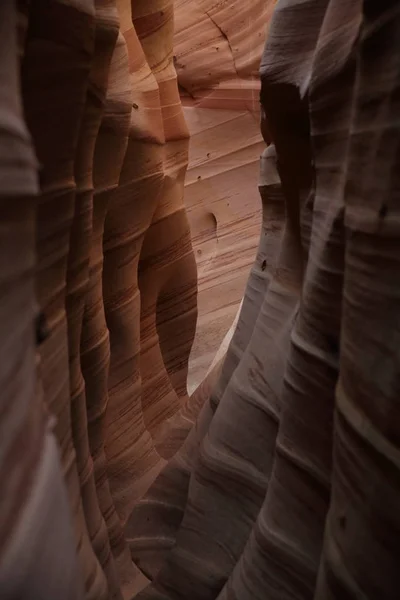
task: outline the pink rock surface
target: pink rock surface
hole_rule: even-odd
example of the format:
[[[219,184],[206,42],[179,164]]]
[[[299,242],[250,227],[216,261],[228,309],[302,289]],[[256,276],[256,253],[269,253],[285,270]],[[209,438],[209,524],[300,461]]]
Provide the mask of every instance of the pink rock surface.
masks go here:
[[[261,136],[259,124],[259,65],[274,2],[242,2],[231,0],[222,4],[210,1],[176,0],[175,7],[174,57],[186,120],[191,136],[189,163],[185,186],[185,199],[198,269],[199,298],[198,303],[199,314],[195,340],[191,355],[189,385],[190,390],[195,389],[205,375],[217,348],[231,325],[243,295],[246,282],[257,248],[261,223],[261,211],[257,183],[259,168],[259,158],[265,146]]]

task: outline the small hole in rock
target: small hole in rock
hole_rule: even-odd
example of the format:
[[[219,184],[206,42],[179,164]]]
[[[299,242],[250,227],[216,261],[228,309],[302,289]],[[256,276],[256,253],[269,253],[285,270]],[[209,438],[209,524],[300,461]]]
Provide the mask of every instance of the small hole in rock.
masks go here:
[[[345,515],[343,515],[339,517],[339,522],[340,528],[344,530],[345,529],[347,524],[347,520]]]
[[[35,324],[36,330],[36,345],[40,345],[50,336],[50,332],[46,318],[45,313],[41,312],[37,315]]]
[[[133,109],[137,110],[139,108],[138,104],[134,103],[133,102],[132,108],[133,106]]]
[[[264,271],[265,271],[267,265],[267,261],[264,259],[262,262],[261,266],[261,270]]]
[[[45,179],[43,169],[41,169],[38,174],[39,178],[39,184],[42,189],[45,183]]]
[[[379,214],[380,218],[384,218],[387,215],[388,211],[388,206],[385,204],[384,204],[380,207]]]
[[[339,353],[339,340],[334,337],[335,336],[331,336],[327,335],[326,340],[328,347],[332,354],[333,354],[338,357]]]

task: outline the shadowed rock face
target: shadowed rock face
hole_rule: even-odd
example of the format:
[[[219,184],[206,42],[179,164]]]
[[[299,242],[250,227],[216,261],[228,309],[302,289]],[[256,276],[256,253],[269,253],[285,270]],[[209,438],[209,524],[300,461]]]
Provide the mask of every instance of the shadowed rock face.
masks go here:
[[[0,449],[0,470],[2,478],[0,541],[0,588],[2,597],[40,597],[83,598],[83,588],[77,575],[78,565],[73,538],[67,496],[62,476],[60,458],[53,432],[46,425],[46,417],[42,407],[43,397],[35,375],[36,367],[33,325],[36,319],[37,307],[35,296],[35,197],[38,193],[37,166],[30,137],[23,117],[18,58],[22,52],[23,36],[17,41],[17,12],[13,3],[3,3],[0,7],[0,79],[0,220],[0,267],[1,302],[0,306],[1,352]]]
[[[150,0],[25,0],[0,4],[0,387],[0,515],[0,598],[191,600],[322,600],[397,599],[398,591],[400,463],[398,454],[399,327],[399,63],[400,9],[397,4],[352,0],[279,0],[269,23],[274,3]],[[199,270],[200,308],[198,343],[192,358],[201,383],[190,397],[187,391],[188,361],[195,334],[197,311],[196,257]],[[247,271],[252,248],[255,255],[241,303],[237,285]],[[261,115],[254,100],[261,49]],[[217,353],[218,343],[235,315],[235,321]],[[189,130],[194,136],[188,174]],[[260,207],[252,213],[251,186]],[[229,317],[219,319],[227,306]]]
[[[163,465],[162,448],[157,452],[157,431],[187,403],[186,378],[197,313],[195,264],[183,200],[183,183],[187,162],[188,134],[181,109],[172,56],[172,5],[135,3],[135,15],[127,1],[116,5],[112,0],[42,2],[4,8],[4,24],[10,31],[4,43],[2,82],[10,91],[1,98],[2,137],[1,150],[1,190],[4,206],[4,250],[25,236],[15,270],[28,273],[26,292],[15,286],[15,310],[22,309],[22,294],[26,294],[26,325],[33,331],[33,319],[39,323],[36,360],[27,328],[18,338],[19,349],[25,335],[26,355],[14,353],[11,359],[26,366],[26,386],[21,391],[21,416],[26,422],[26,448],[36,445],[29,461],[40,480],[30,495],[35,499],[49,495],[36,519],[39,532],[62,518],[66,528],[42,536],[44,553],[54,552],[54,580],[47,585],[51,597],[78,597],[83,588],[86,598],[131,597],[143,584],[143,578],[132,562],[124,540],[123,526],[127,515]],[[16,537],[16,527],[26,527],[23,510],[34,512],[27,499],[5,539],[4,557],[12,556],[23,540]],[[37,189],[35,156],[22,117],[21,104],[40,166],[40,194]],[[62,574],[57,569],[57,539],[65,548],[66,566]],[[67,505],[60,481],[63,474],[74,531],[68,531]],[[24,583],[11,582],[0,591],[22,592]],[[25,467],[16,463],[15,495]],[[5,208],[11,196],[19,199],[20,210]],[[54,436],[45,429],[46,414],[51,414]],[[57,464],[54,437],[59,447],[61,466]],[[54,480],[54,491],[46,491],[50,475]],[[41,582],[31,581],[41,598]],[[5,515],[13,503],[12,496],[4,508]],[[36,577],[27,563],[26,576]],[[36,319],[33,282],[39,314]],[[6,560],[2,581],[9,575]],[[6,150],[8,137],[14,154]],[[74,557],[73,535],[78,559]]]

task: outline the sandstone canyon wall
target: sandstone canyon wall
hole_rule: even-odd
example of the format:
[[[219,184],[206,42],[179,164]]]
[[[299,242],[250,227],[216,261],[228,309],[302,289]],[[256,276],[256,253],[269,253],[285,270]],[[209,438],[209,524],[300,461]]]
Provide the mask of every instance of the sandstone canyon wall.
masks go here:
[[[261,220],[260,202],[257,187],[259,168],[259,157],[265,147],[260,131],[259,76],[258,71],[274,1],[261,2],[257,0],[220,2],[187,0],[175,0],[175,17],[174,57],[185,117],[191,137],[188,171],[185,186],[185,199],[198,269],[198,304],[199,314],[196,336],[191,356],[189,385],[192,390],[202,381],[212,361],[217,345],[231,326],[240,304],[258,243]]]
[[[196,268],[183,198],[183,184],[187,164],[188,134],[183,116],[173,62],[173,8],[171,2],[135,3],[133,13],[129,2],[72,0],[51,2],[43,0],[2,8],[8,37],[4,39],[4,95],[2,105],[3,126],[15,151],[8,160],[6,146],[2,145],[2,189],[4,208],[4,252],[10,253],[21,236],[25,236],[16,266],[18,280],[27,272],[26,287],[10,286],[10,301],[26,315],[17,344],[26,346],[26,356],[16,353],[4,375],[10,378],[22,359],[27,379],[21,391],[10,389],[10,403],[15,392],[21,397],[20,415],[11,413],[9,422],[29,428],[25,443],[37,446],[25,466],[32,465],[33,507],[20,498],[19,528],[25,531],[33,517],[37,522],[32,549],[38,542],[40,527],[44,534],[43,569],[48,552],[53,554],[54,578],[47,597],[130,598],[145,581],[130,558],[123,531],[125,519],[164,463],[163,446],[157,447],[158,431],[187,404],[186,380],[197,315]],[[32,572],[39,597],[44,597],[46,582],[40,570],[34,574],[34,555],[25,560],[21,577],[12,578],[7,568],[24,538],[11,528],[4,539],[5,590],[18,597]],[[9,511],[21,485],[16,479],[5,507]],[[32,355],[33,313],[36,309],[37,353]],[[65,545],[67,568],[60,572],[62,557],[53,547]],[[25,467],[16,461],[15,468],[21,483]],[[5,209],[14,196],[22,208]],[[13,277],[11,268],[5,274],[4,285]],[[11,436],[9,453],[19,438]],[[37,504],[44,493],[48,495],[42,507]],[[12,242],[12,221],[15,225],[16,241]],[[65,527],[56,530],[57,517]],[[9,305],[4,301],[4,320]],[[39,187],[35,176],[39,164]],[[46,522],[54,531],[45,532]],[[54,477],[54,491],[48,490]]]
[[[368,0],[280,0],[276,3],[198,0],[71,0],[25,0],[0,3],[0,378],[2,393],[0,400],[0,598],[191,600],[397,600],[397,567],[400,550],[400,482],[398,398],[400,369],[399,276],[399,222],[400,8],[396,2],[378,3]],[[199,320],[192,358],[194,394],[189,397],[186,382],[197,317],[196,260],[199,272]],[[217,346],[233,321],[232,329],[216,354]]]
[[[399,7],[363,2],[281,0],[276,6],[261,64],[264,137],[275,142],[262,157],[272,163],[276,152],[278,175],[264,169],[268,184],[278,186],[267,200],[271,209],[279,188],[285,203],[285,223],[276,253],[271,252],[272,271],[262,293],[262,300],[247,310],[246,293],[239,318],[219,379],[201,413],[196,429],[147,494],[157,523],[144,526],[146,543],[133,548],[137,562],[143,561],[154,582],[138,596],[144,599],[271,599],[396,598],[397,592],[395,557],[399,547],[398,520],[391,503],[399,497],[397,447],[392,427],[400,356],[391,345],[397,334],[386,336],[385,327],[396,327],[398,313],[386,321],[383,313],[394,306],[396,294],[385,273],[396,273],[398,260],[394,246],[397,235],[398,187],[397,175],[383,182],[381,167],[397,161],[398,90],[400,81],[395,40],[400,22]],[[248,335],[239,336],[241,321],[248,317]],[[379,82],[371,74],[372,65],[380,65]],[[170,549],[165,551],[165,531],[170,537]],[[385,260],[394,261],[386,271],[382,265]],[[140,505],[142,520],[147,507],[143,501]],[[377,195],[367,192],[367,181]],[[129,526],[140,531],[137,520]]]

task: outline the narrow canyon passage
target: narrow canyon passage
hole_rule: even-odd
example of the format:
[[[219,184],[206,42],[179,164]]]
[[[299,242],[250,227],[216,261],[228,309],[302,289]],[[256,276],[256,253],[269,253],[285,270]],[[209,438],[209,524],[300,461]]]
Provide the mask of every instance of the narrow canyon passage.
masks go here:
[[[400,422],[398,404],[400,385],[400,5],[394,1],[352,0],[2,0],[0,7],[0,600],[399,600],[397,575],[400,552]]]

